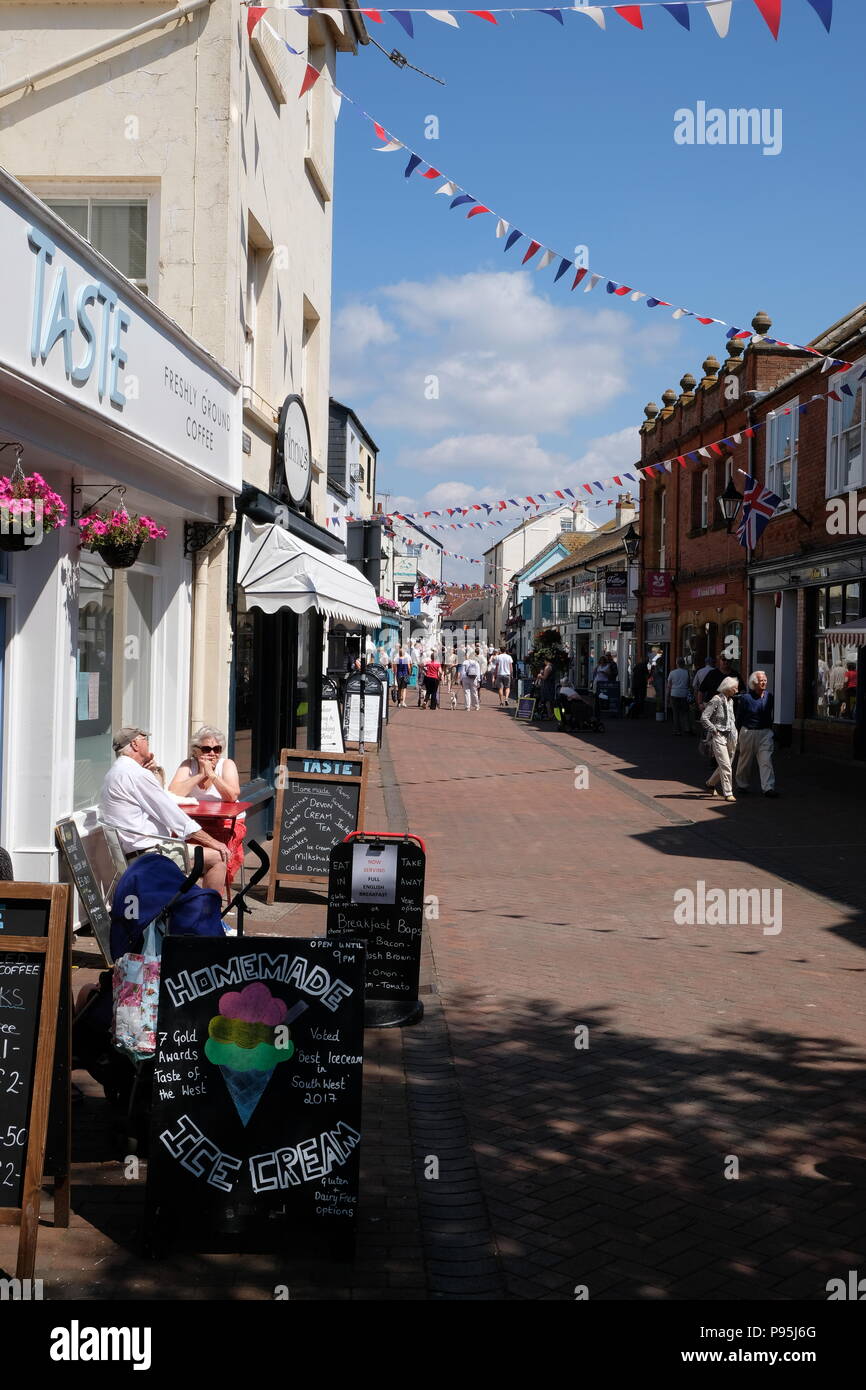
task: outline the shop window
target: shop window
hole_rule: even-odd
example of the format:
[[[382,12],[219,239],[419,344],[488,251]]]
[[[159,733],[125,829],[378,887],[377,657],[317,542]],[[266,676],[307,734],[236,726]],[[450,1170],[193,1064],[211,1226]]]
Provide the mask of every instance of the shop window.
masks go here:
[[[680,646],[681,654],[690,669],[698,669],[698,651],[701,633],[698,628],[691,624],[682,628]]]
[[[147,199],[118,200],[86,197],[74,198],[57,198],[45,197],[44,202],[72,228],[92,244],[113,265],[145,294],[149,293],[148,270],[148,240],[147,236],[148,204]]]
[[[699,506],[699,525],[701,530],[706,530],[708,525],[709,495],[709,469],[704,469],[700,475]]]
[[[782,500],[781,510],[796,506],[796,483],[799,419],[798,400],[786,402],[784,409],[790,409],[791,413],[786,415],[777,412],[772,418],[768,417],[766,431],[766,486]]]
[[[828,451],[826,485],[826,496],[832,496],[866,485],[866,471],[864,467],[864,435],[866,431],[866,380],[859,379],[863,369],[862,361],[846,373],[839,374],[831,379],[830,386],[839,399],[828,398]]]
[[[842,624],[860,618],[863,590],[859,581],[843,585],[834,585],[817,590],[815,594],[816,664],[814,713],[818,718],[854,720],[856,712],[858,647],[836,631]]]
[[[720,655],[724,657],[739,669],[740,662],[742,655],[742,640],[743,624],[739,621],[730,621],[723,626]]]
[[[655,510],[656,534],[658,546],[658,569],[663,570],[666,566],[666,548],[665,541],[666,519],[666,489],[662,488],[656,493],[655,502]]]
[[[84,551],[80,566],[78,622],[76,661],[76,708],[74,808],[79,809],[96,803],[104,775],[113,761],[112,739],[113,729],[134,724],[150,731],[152,699],[152,640],[154,624],[154,576],[141,570],[127,572],[109,570],[95,554]]]

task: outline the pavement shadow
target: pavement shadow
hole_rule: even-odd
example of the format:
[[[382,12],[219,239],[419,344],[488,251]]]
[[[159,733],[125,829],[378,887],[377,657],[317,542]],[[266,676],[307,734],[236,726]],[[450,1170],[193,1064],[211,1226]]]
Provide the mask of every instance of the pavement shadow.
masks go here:
[[[824,1300],[827,1280],[866,1266],[866,1150],[863,1146],[865,1057],[840,1040],[792,1035],[779,1030],[715,1027],[702,1051],[612,1028],[606,1009],[555,1010],[548,1000],[500,1001],[498,1010],[484,1015],[484,996],[461,992],[449,1000],[449,1032],[494,1234],[512,1299],[574,1299],[581,1284],[593,1299]],[[507,1003],[507,1030],[502,1027],[502,1005]]]

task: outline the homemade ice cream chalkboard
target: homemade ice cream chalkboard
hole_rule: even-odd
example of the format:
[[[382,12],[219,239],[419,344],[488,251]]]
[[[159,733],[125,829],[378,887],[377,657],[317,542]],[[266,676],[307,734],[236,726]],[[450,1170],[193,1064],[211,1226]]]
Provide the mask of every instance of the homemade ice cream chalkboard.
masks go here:
[[[168,936],[163,944],[148,1179],[148,1232],[152,1248],[193,1239],[226,1248],[290,1250],[312,1242],[340,1248],[352,1243],[357,1211],[362,1086],[364,953],[361,943],[293,938],[278,942],[252,938],[219,940]]]
[[[65,947],[68,887],[27,883],[0,883],[0,1146],[0,1220],[21,1218],[16,1278],[32,1278],[34,1266],[61,983]]]
[[[302,886],[323,886],[328,879],[331,848],[363,824],[366,784],[366,763],[356,754],[339,756],[324,751],[282,750],[278,774],[271,875],[267,901],[273,903],[278,882],[294,882]]]

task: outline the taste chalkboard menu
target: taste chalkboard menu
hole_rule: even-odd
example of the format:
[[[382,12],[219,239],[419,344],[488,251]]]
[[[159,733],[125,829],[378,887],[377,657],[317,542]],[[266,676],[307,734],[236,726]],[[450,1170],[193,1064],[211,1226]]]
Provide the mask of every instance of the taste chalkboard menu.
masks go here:
[[[148,1172],[148,1237],[154,1251],[169,1243],[186,1244],[191,1238],[230,1249],[294,1249],[314,1242],[339,1248],[354,1235],[358,1202],[363,1040],[364,952],[361,943],[296,938],[219,940],[168,936],[163,944]]]
[[[31,1277],[34,1265],[48,1116],[65,943],[68,890],[66,886],[0,882],[0,1218],[20,1211],[20,1236],[16,1278]]]
[[[361,940],[366,946],[366,972],[367,1024],[372,1027],[418,1020],[424,1011],[418,1000],[424,901],[425,857],[424,846],[410,837],[380,836],[368,832],[336,846],[332,852],[329,884],[327,927],[328,939],[336,944],[344,937]],[[377,1001],[394,1006],[384,1009],[376,1007]]]
[[[321,887],[328,879],[331,848],[363,824],[366,783],[366,765],[359,755],[336,755],[322,751],[282,750],[278,773],[271,875],[267,901],[273,903],[278,883],[288,881]]]

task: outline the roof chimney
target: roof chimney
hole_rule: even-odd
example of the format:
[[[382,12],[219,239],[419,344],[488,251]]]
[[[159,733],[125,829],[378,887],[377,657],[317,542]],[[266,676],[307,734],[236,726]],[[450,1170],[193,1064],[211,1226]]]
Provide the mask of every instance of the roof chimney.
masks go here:
[[[615,520],[616,527],[626,526],[635,520],[636,514],[636,508],[635,503],[629,492],[618,495],[615,512]]]

